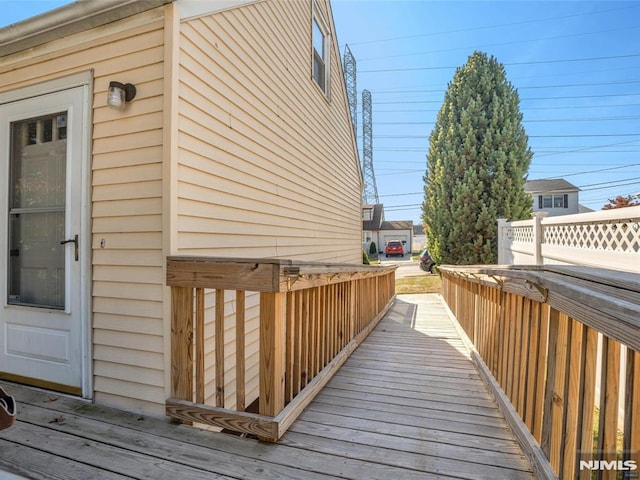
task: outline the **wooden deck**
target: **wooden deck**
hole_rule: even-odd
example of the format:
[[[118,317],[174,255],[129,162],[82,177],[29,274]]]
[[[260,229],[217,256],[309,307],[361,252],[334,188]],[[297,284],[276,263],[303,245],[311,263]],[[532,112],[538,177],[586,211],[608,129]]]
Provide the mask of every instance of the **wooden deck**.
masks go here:
[[[209,432],[155,418],[145,417],[3,382],[19,403],[18,420],[14,426],[0,433],[0,478],[4,479],[2,470],[33,479],[213,479],[217,478],[272,479],[328,479],[335,478],[396,480],[442,478],[533,479],[531,469],[472,362],[437,296],[433,295],[398,296],[393,308],[277,444],[262,443],[253,439]]]

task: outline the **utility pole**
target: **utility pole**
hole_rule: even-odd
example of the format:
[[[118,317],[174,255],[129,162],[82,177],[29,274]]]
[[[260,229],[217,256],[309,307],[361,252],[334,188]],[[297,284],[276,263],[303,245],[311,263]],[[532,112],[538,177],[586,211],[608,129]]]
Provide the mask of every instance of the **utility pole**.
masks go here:
[[[380,204],[377,189],[373,164],[372,118],[372,105],[371,92],[368,90],[363,90],[362,94],[363,114],[362,118],[363,128],[363,152],[362,167],[365,186],[363,192],[363,204]]]
[[[343,67],[348,101],[353,127],[354,135],[357,139],[357,89],[356,66],[356,61],[348,45],[345,45],[345,52],[343,56]]]

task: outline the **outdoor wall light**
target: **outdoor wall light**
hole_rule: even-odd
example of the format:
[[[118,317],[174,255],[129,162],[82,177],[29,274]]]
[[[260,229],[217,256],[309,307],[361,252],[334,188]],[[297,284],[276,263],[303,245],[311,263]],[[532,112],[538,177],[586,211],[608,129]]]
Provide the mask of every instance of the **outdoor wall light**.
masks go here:
[[[136,94],[136,89],[134,85],[129,83],[124,84],[116,81],[111,81],[109,84],[107,100],[107,105],[115,109],[121,110],[124,109],[126,102],[129,102],[135,98]]]

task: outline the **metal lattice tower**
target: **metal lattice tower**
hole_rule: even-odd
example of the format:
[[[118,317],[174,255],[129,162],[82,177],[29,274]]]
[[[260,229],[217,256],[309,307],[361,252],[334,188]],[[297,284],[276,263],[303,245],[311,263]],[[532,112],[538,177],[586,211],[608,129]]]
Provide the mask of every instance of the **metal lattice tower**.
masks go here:
[[[363,90],[362,95],[362,104],[363,114],[362,118],[363,130],[363,147],[362,168],[365,186],[363,192],[363,204],[379,204],[379,200],[376,183],[373,165],[373,152],[372,129],[372,107],[371,92],[367,90]]]
[[[343,57],[343,68],[346,87],[347,98],[351,115],[354,133],[357,139],[357,93],[356,70],[356,61],[348,45],[345,45],[345,51]]]

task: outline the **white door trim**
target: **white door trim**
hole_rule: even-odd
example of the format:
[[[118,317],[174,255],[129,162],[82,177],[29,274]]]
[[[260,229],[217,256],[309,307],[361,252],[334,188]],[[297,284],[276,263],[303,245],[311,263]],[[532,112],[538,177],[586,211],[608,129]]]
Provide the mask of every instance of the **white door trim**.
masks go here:
[[[91,286],[92,273],[91,264],[91,211],[90,207],[91,173],[92,102],[93,86],[93,71],[90,70],[41,83],[20,88],[5,92],[0,92],[0,105],[41,96],[78,87],[82,95],[81,104],[83,121],[81,127],[81,175],[82,183],[81,187],[79,260],[80,264],[80,316],[82,320],[80,324],[81,350],[81,381],[82,397],[89,399],[93,397],[92,345]],[[4,217],[5,213],[0,216]]]

